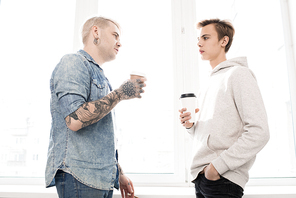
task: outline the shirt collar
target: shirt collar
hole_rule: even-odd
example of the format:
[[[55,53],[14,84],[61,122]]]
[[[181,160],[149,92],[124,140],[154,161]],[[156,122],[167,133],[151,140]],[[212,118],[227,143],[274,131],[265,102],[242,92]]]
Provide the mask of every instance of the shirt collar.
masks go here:
[[[77,51],[79,52],[76,52],[84,56],[88,61],[92,62],[96,65],[101,68],[97,62],[96,64],[96,61],[85,51],[81,49],[82,50]]]

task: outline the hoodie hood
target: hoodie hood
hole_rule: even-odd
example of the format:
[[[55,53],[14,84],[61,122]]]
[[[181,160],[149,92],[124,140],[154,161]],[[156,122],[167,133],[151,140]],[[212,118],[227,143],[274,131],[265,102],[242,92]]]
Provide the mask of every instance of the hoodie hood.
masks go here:
[[[211,75],[212,75],[223,69],[235,66],[239,66],[248,67],[247,58],[245,57],[238,57],[236,58],[230,59],[222,62],[218,65],[212,70]]]

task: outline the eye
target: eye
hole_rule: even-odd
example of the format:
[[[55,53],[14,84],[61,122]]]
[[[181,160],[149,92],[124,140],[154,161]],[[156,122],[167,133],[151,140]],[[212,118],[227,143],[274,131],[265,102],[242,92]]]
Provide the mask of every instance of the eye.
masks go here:
[[[204,37],[204,41],[205,40],[209,39],[209,37]]]

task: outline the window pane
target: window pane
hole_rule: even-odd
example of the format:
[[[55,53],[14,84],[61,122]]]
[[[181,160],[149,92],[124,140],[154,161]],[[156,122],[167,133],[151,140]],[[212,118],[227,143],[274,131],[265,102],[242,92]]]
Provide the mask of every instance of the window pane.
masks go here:
[[[256,161],[250,173],[250,177],[296,177],[296,172],[294,134],[292,123],[292,117],[286,58],[286,54],[285,50],[280,1],[276,0],[265,0],[259,1],[251,0],[233,1],[235,0],[221,1],[217,0],[203,1],[197,0],[197,21],[206,18],[212,18],[231,19],[234,25],[236,32],[234,38],[233,45],[227,56],[229,58],[240,56],[247,56],[250,69],[255,73],[264,101],[268,116],[271,138],[265,148],[259,153]],[[201,61],[201,70],[207,71],[205,68],[211,69],[208,63]],[[210,5],[216,5],[217,9],[213,9]],[[200,9],[210,7],[211,9]]]
[[[49,81],[51,73],[63,54],[72,53],[75,10],[75,1],[47,1],[30,0],[26,1],[16,0],[12,1],[2,0],[0,7],[0,20],[1,30],[10,30],[0,32],[0,64],[4,72],[0,73],[2,95],[0,102],[2,114],[0,120],[4,131],[0,135],[0,176],[7,177],[44,177],[44,172],[46,160],[51,116],[50,118],[49,105],[50,96],[49,89]],[[99,1],[99,14],[117,20],[122,27],[122,41],[123,46],[116,60],[103,66],[106,73],[114,88],[118,87],[129,77],[129,73],[134,70],[146,73],[148,78],[146,92],[141,100],[124,101],[116,107],[117,128],[119,140],[120,159],[126,173],[171,173],[175,171],[173,118],[176,110],[173,106],[174,93],[173,88],[168,84],[173,84],[171,6],[170,1],[159,2],[154,0],[145,2],[131,1]],[[127,12],[122,12],[121,8],[131,4],[138,9],[131,9]]]
[[[57,0],[46,1],[32,0],[2,0],[0,6],[0,63],[1,67],[0,78],[1,95],[0,102],[1,109],[0,120],[1,129],[0,138],[0,176],[17,177],[44,177],[47,150],[51,119],[49,109],[50,94],[49,87],[49,81],[52,70],[64,54],[72,52],[74,23],[75,1],[69,0],[65,0],[61,1]]]
[[[171,1],[168,0],[164,1],[152,0],[148,1],[128,0],[124,1],[118,0],[100,0],[99,3],[98,15],[109,17],[117,21],[122,28],[121,42],[122,46],[115,61],[103,65],[103,68],[113,87],[118,88],[125,80],[129,78],[129,73],[134,70],[146,73],[147,77],[145,92],[142,99],[136,99],[120,103],[116,108],[117,129],[119,142],[119,160],[125,172],[132,173],[174,173],[174,134],[173,121],[175,110],[173,105],[174,95],[173,80],[172,49]],[[121,8],[132,8],[123,12]]]

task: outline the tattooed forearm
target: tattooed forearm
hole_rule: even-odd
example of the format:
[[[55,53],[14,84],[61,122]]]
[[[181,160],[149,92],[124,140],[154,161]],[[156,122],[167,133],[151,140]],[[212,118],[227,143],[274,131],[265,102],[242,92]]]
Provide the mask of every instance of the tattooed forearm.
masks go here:
[[[84,103],[81,107],[74,112],[67,116],[65,120],[68,127],[73,130],[74,129],[75,131],[79,130],[79,129],[90,125],[96,122],[97,122],[110,112],[118,103],[120,101],[117,93],[115,92],[111,92],[111,93],[99,100]],[[75,123],[79,125],[78,127],[70,126],[75,122],[73,121],[77,121]]]
[[[125,100],[135,98],[141,98],[140,92],[141,93],[145,92],[141,89],[146,85],[139,79],[134,80],[129,80],[122,84],[119,89],[117,89],[112,92],[101,99],[94,101],[84,103],[81,107],[74,112],[65,118],[66,123],[68,127],[72,130],[76,131],[82,128],[90,125],[97,122],[110,112],[121,100]]]
[[[67,126],[71,125],[71,117],[69,116],[68,115],[65,119],[65,121]]]

